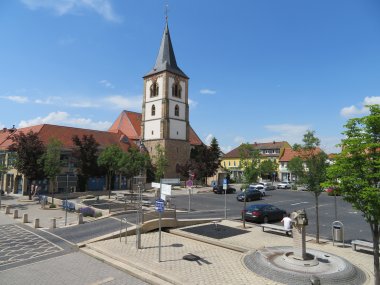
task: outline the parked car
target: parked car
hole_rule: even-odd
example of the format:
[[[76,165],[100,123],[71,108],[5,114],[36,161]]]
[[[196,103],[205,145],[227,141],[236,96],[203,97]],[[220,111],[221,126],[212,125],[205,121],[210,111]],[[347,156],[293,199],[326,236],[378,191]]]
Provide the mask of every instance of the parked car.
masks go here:
[[[277,189],[291,189],[291,184],[288,182],[281,182],[277,185]]]
[[[247,221],[257,222],[261,222],[266,223],[274,221],[280,221],[286,215],[286,211],[278,208],[276,206],[269,204],[251,204],[253,205],[249,205],[246,209],[242,211],[242,219],[244,219]]]
[[[238,201],[244,201],[245,197],[247,202],[255,200],[259,200],[263,197],[262,196],[261,192],[255,189],[252,189],[248,188],[247,190],[238,194],[236,198],[237,198]]]
[[[257,190],[261,192],[262,196],[265,196],[266,194],[266,187],[262,186],[264,185],[258,184],[251,184],[248,189],[252,189]]]
[[[213,187],[213,192],[216,194],[224,194],[225,192],[225,190],[224,190],[222,185],[217,186]],[[236,189],[232,187],[228,186],[226,193],[228,194],[233,193],[231,194],[236,193]]]

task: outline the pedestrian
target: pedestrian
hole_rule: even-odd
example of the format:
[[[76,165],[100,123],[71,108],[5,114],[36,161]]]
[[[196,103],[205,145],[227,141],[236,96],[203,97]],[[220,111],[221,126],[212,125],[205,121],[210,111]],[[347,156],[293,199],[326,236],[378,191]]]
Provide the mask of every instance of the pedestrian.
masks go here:
[[[31,184],[31,196],[34,197],[35,193],[35,188],[34,184]]]
[[[289,232],[292,228],[292,219],[290,218],[290,214],[288,214],[280,221],[283,223],[285,231],[286,230],[287,230],[286,235],[289,235]]]

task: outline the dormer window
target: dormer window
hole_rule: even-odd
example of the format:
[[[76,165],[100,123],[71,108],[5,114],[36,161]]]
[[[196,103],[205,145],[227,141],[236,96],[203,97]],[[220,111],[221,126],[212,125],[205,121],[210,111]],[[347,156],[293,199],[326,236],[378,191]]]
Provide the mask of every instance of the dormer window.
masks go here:
[[[179,83],[174,83],[172,86],[172,96],[177,98],[181,98],[181,93],[182,89]]]
[[[155,97],[159,95],[159,86],[157,82],[153,82],[153,83],[150,87],[150,97]]]
[[[175,116],[177,116],[178,118],[179,114],[179,106],[177,105],[175,105],[175,113],[174,111]]]
[[[156,109],[155,105],[152,105],[151,110],[151,116],[155,116],[156,110]]]

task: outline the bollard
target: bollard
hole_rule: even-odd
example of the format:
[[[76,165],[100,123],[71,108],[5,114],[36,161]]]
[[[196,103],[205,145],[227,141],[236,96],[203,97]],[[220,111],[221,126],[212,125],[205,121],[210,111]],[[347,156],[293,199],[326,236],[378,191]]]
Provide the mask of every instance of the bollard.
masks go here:
[[[18,211],[19,210],[15,209],[13,214],[13,218],[16,219],[18,218]]]
[[[84,214],[80,213],[78,215],[78,224],[83,224],[84,223],[83,220],[83,215]]]
[[[10,214],[10,206],[6,206],[5,210],[5,214]]]
[[[51,229],[55,229],[56,227],[56,218],[51,218],[50,220],[51,224],[50,222],[50,227]]]
[[[29,214],[25,213],[23,215],[23,223],[28,223],[28,215]]]
[[[40,227],[39,222],[39,218],[35,218],[37,219],[34,219],[34,228],[39,228]]]

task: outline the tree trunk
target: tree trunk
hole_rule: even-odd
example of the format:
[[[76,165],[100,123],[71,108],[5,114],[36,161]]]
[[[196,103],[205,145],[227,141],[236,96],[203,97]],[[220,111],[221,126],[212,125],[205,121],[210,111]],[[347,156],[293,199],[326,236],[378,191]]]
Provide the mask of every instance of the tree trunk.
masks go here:
[[[375,285],[380,285],[380,278],[379,259],[379,224],[377,223],[371,223],[371,227],[373,239],[374,259],[374,269]]]
[[[313,193],[315,194],[315,204],[316,208],[315,206],[316,212],[316,243],[319,243],[319,195],[317,193]]]

